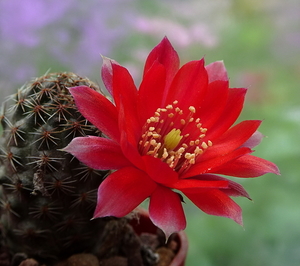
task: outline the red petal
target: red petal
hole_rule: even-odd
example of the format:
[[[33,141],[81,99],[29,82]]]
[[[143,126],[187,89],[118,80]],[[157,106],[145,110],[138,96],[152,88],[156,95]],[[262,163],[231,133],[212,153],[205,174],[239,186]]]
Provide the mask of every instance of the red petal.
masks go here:
[[[167,188],[162,186],[157,186],[157,187],[150,197],[149,212],[150,218],[154,224],[158,227],[162,229],[165,234],[167,239],[172,233],[180,231],[186,228],[186,221],[184,213],[181,202],[181,199],[178,194]]]
[[[144,71],[144,76],[152,66],[153,65],[155,61],[157,61],[163,65],[165,66],[166,72],[166,87],[169,87],[175,75],[179,68],[179,58],[177,53],[172,46],[168,39],[165,37],[149,54],[145,64]]]
[[[214,169],[214,173],[216,173],[233,176],[240,177],[257,177],[263,175],[267,173],[273,173],[278,175],[281,173],[280,172],[277,166],[273,163],[264,159],[251,155],[245,155],[243,156],[238,158],[232,161],[222,165],[221,166]]]
[[[69,89],[71,93],[75,100],[76,105],[82,115],[100,130],[106,135],[112,139],[118,142],[120,137],[120,134],[118,126],[118,116],[117,111],[115,107],[106,97],[90,88],[86,86],[77,86]]]
[[[164,66],[156,61],[155,61],[150,69],[146,72],[144,76],[138,92],[138,107],[141,125],[145,123],[147,119],[154,115],[157,108],[162,107],[162,99],[164,98],[166,77],[166,70]]]
[[[206,128],[210,128],[219,118],[222,113],[227,101],[229,90],[227,81],[222,81],[218,80],[209,84],[206,96],[204,97],[199,109],[196,114],[195,117],[199,117],[201,118],[201,122]]]
[[[138,120],[137,113],[135,114],[129,114],[133,111],[135,111],[131,108],[126,106],[125,107],[123,102],[120,102],[119,115],[119,126],[121,133],[121,147],[123,146],[124,142],[125,141],[129,142],[137,151],[138,143],[139,139],[140,140],[142,128],[137,121]]]
[[[112,63],[113,61],[116,65],[118,63],[113,60],[103,56],[103,64],[101,70],[101,74],[103,82],[106,88],[111,95],[112,97],[113,95],[113,76]]]
[[[236,120],[240,114],[241,111],[243,107],[244,99],[246,93],[246,89],[229,89],[229,93],[226,105],[222,113],[219,118],[215,123],[214,126],[208,128],[207,134],[205,140],[208,139],[212,140],[212,141],[217,137],[224,133]],[[203,122],[203,127],[207,127],[206,126]]]
[[[128,121],[125,113],[123,104],[121,102],[121,104],[119,112],[119,126],[122,130],[121,129],[120,145],[123,153],[128,160],[140,170],[144,170],[145,169],[144,162],[141,155],[139,154],[138,149],[138,143],[140,135],[141,128],[138,128],[130,127],[130,123]]]
[[[207,69],[209,79],[209,83],[210,83],[217,80],[226,81],[228,81],[227,71],[223,62],[224,61],[216,61],[206,66],[206,71]]]
[[[111,64],[113,72],[113,96],[117,107],[119,110],[120,102],[123,102],[126,107],[126,109],[131,109],[135,110],[134,114],[136,115],[137,90],[135,86],[134,82],[130,74],[127,69],[121,66],[115,62],[111,60]]]
[[[193,193],[185,193],[186,196],[199,208],[206,213],[212,215],[220,216],[229,218],[241,225],[243,225],[242,218],[242,211],[239,205],[238,205],[228,196],[224,193],[219,190],[215,189],[203,189],[203,192],[195,194]]]
[[[201,180],[200,176],[199,175],[199,179],[195,179],[194,177],[190,179],[182,179],[173,185],[173,188],[178,190],[182,190],[186,191],[190,193],[198,193],[198,192],[203,190],[203,188],[210,188],[227,189],[229,183],[226,179],[218,181],[212,180]]]
[[[169,90],[165,103],[165,105],[172,104],[175,100],[179,101],[179,107],[183,109],[183,110],[187,109],[191,106],[197,107],[202,100],[207,91],[208,79],[207,73],[204,67],[204,60],[202,59],[198,61],[193,61],[189,62],[181,67],[174,78]]]
[[[146,156],[148,155],[142,157],[145,163],[147,173],[154,181],[167,186],[171,186],[174,183],[178,181],[178,174],[174,170],[169,167],[169,165],[157,158],[150,156]]]
[[[200,160],[201,158],[197,161],[195,165],[194,165],[179,178],[187,178],[195,176],[206,173],[216,173],[215,168],[219,167],[224,164],[229,162],[239,157],[249,153],[253,151],[250,149],[246,147],[242,147],[228,154],[220,156],[204,161]]]
[[[139,123],[137,107],[137,90],[135,86],[132,78],[130,74],[127,69],[113,62],[111,62],[113,70],[113,92],[114,98],[119,115],[119,125],[120,131],[125,130],[127,134],[131,141],[137,142],[142,128]]]
[[[87,137],[80,137],[74,138],[64,150],[70,153],[76,157],[76,158],[90,167],[96,169],[101,170],[118,169],[125,166],[132,165],[124,156],[121,150],[119,145],[115,142],[109,139],[93,136],[89,136]]]
[[[132,144],[129,140],[128,142],[129,139],[125,130],[124,129],[121,133],[121,137],[120,144],[122,151],[125,157],[134,165],[139,169],[141,170],[145,170],[144,162],[141,155],[139,153],[137,149],[137,146]]]
[[[246,120],[248,121],[243,121],[236,125],[231,128],[227,131],[219,138],[214,141],[213,146],[208,149],[203,155],[201,159],[205,160],[225,154],[231,152],[239,147],[249,139],[261,124],[261,120]]]
[[[98,190],[98,194],[97,205],[94,214],[93,218],[109,216],[122,217],[129,213],[133,210],[148,197],[152,194],[156,187],[156,184],[143,172],[135,168],[131,167],[127,167],[119,170],[113,173],[106,178],[100,185]]]
[[[242,143],[241,147],[246,147],[253,148],[260,144],[261,141],[264,136],[263,135],[263,134],[258,131],[254,132],[252,136],[243,144]]]
[[[223,189],[222,188],[218,189],[220,190],[224,193],[229,196],[233,196],[237,197],[240,196],[245,197],[249,199],[251,199],[249,195],[243,187],[243,186],[233,181],[217,175],[207,174],[203,174],[205,175],[201,175],[194,177],[200,180],[205,180],[217,182],[215,181],[227,181],[228,187]]]

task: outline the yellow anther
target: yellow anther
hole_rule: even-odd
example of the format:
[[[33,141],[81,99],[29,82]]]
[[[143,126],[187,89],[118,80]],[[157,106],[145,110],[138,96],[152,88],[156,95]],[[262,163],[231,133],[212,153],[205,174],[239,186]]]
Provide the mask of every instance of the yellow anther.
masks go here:
[[[195,164],[195,158],[191,158],[189,161],[190,164]]]
[[[170,164],[173,162],[174,158],[174,156],[172,156],[167,159],[167,163]]]
[[[166,148],[165,147],[163,153],[162,158],[165,159],[169,156],[169,155]]]
[[[179,143],[183,136],[179,135],[181,134],[181,131],[178,129],[173,129],[165,136],[164,140],[164,144],[167,150],[173,150]]]
[[[194,151],[194,152],[196,155],[204,153],[203,152],[203,150],[197,146]]]
[[[156,152],[160,149],[161,145],[160,141],[159,143],[156,143],[154,151]]]
[[[193,114],[194,112],[195,114],[196,110],[194,106],[190,106],[189,109]]]
[[[179,152],[177,153],[181,155],[185,150],[185,148],[184,147],[180,147],[177,152]]]
[[[152,139],[150,142],[150,143],[152,146],[156,146],[157,144],[156,140]]]
[[[186,153],[184,157],[189,160],[190,159],[192,158],[192,154],[190,153]]]
[[[209,144],[207,145],[211,147],[213,145],[212,141],[208,140],[207,144]]]
[[[204,142],[202,142],[201,146],[203,149],[207,149],[208,147],[208,145]]]
[[[188,146],[185,142],[184,144],[183,142],[182,147],[186,149],[187,147],[188,149]]]

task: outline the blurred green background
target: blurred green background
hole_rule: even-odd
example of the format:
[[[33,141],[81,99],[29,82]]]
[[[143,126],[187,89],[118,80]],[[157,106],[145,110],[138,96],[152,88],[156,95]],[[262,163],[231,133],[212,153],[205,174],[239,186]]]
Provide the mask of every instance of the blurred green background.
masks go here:
[[[269,174],[259,178],[237,180],[246,188],[253,200],[236,199],[243,209],[244,229],[229,219],[205,215],[189,202],[185,206],[188,223],[186,231],[189,239],[189,251],[186,265],[217,266],[258,266],[265,265],[280,266],[284,265],[293,266],[300,265],[300,175],[300,95],[299,91],[300,77],[300,2],[296,0],[281,1],[277,0],[218,0],[214,1],[194,0],[153,1],[139,0],[89,0],[85,1],[69,0],[62,1],[56,0],[43,1],[33,0],[0,0],[0,103],[25,82],[48,71],[73,71],[100,83],[101,54],[114,59],[128,68],[139,83],[144,60],[151,49],[166,35],[180,55],[181,63],[204,57],[207,63],[218,60],[224,60],[230,79],[231,87],[249,87],[244,110],[240,119],[264,119],[260,131],[266,136],[261,145],[257,147],[255,154],[276,163],[281,171],[281,177]]]

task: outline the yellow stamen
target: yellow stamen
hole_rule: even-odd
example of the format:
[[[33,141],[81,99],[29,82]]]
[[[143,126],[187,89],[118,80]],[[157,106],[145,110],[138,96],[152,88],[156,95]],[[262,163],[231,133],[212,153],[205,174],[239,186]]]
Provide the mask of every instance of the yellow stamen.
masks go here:
[[[204,141],[200,140],[206,137],[207,129],[203,127],[199,117],[195,117],[196,113],[196,109],[194,106],[190,106],[187,113],[177,106],[178,101],[174,101],[173,103],[168,105],[164,108],[157,108],[153,116],[146,120],[139,144],[139,151],[141,155],[145,155],[152,156],[159,159],[167,164],[175,171],[181,174],[188,170],[190,167],[198,162],[199,158],[209,147],[213,146],[212,141],[208,140]]]

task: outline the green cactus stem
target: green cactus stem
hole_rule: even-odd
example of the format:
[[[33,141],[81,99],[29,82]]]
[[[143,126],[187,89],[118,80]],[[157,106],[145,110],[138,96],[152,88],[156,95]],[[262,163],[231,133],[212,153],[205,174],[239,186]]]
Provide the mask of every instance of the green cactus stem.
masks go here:
[[[2,129],[0,141],[0,212],[3,237],[7,246],[14,252],[23,252],[36,258],[49,259],[48,256],[56,258],[91,249],[95,246],[104,227],[102,219],[91,220],[96,202],[97,188],[107,173],[91,169],[70,155],[60,150],[65,147],[74,137],[90,135],[101,136],[101,132],[88,122],[76,109],[73,99],[68,91],[68,87],[83,85],[99,90],[97,85],[86,79],[72,73],[53,73],[38,78],[20,88],[16,94],[12,96],[4,104],[3,112],[0,117]]]

